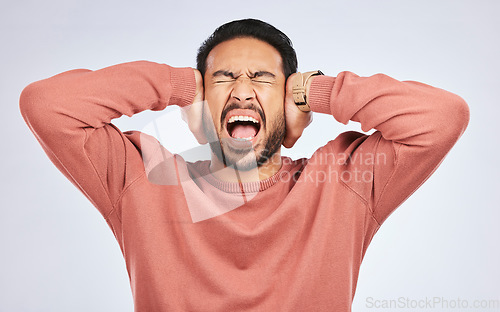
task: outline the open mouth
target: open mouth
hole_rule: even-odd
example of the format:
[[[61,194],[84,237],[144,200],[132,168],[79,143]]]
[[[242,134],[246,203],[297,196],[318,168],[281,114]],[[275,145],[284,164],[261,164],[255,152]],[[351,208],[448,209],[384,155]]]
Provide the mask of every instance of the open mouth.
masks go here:
[[[234,138],[234,139],[250,141],[256,137],[260,130],[261,125],[258,119],[251,116],[243,115],[233,115],[228,118],[226,126],[227,131],[230,137]]]

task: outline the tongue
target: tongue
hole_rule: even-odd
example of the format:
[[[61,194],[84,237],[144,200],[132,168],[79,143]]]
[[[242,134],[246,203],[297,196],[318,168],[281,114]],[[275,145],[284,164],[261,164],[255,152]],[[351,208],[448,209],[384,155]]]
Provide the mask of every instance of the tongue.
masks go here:
[[[231,136],[234,138],[252,138],[256,135],[256,131],[255,127],[248,125],[235,125],[232,132]]]

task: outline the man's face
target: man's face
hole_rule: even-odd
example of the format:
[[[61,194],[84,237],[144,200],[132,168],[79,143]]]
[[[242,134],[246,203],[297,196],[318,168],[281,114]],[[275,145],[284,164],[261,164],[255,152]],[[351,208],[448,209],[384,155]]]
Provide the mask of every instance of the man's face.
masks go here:
[[[210,112],[203,117],[209,141],[213,151],[221,162],[229,166],[234,165],[241,170],[248,170],[262,164],[279,150],[285,133],[284,109],[285,85],[286,81],[283,71],[281,55],[274,47],[262,41],[252,38],[237,38],[221,43],[213,48],[207,57],[204,81],[205,91],[205,96]]]

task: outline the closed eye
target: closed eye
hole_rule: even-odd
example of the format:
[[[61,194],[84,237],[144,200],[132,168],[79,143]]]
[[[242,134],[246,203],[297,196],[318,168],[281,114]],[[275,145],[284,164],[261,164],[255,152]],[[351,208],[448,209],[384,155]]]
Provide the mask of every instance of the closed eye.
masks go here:
[[[234,82],[237,80],[235,79],[228,79],[226,80],[218,80],[214,81],[215,84],[219,84],[226,83]],[[266,80],[256,79],[252,79],[252,82],[266,84],[272,84],[272,81]]]
[[[272,81],[264,80],[253,79],[252,81],[258,83],[268,84],[272,84]]]

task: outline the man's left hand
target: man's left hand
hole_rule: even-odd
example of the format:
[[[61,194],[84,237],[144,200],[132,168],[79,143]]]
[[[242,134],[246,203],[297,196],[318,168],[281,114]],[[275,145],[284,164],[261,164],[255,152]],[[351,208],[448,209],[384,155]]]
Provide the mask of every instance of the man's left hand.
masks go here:
[[[286,132],[283,144],[284,147],[289,148],[293,147],[296,142],[302,134],[304,129],[313,121],[312,112],[304,112],[299,109],[296,105],[293,99],[292,86],[293,78],[300,74],[294,73],[288,77],[286,85],[286,92],[284,106],[285,116]],[[309,88],[312,81],[314,77],[308,80],[308,84],[306,86],[306,95],[308,95]]]

